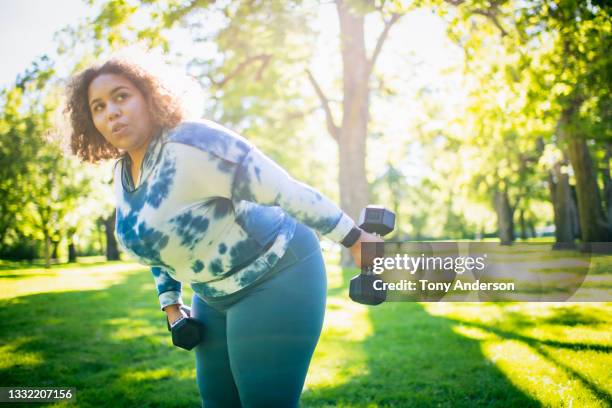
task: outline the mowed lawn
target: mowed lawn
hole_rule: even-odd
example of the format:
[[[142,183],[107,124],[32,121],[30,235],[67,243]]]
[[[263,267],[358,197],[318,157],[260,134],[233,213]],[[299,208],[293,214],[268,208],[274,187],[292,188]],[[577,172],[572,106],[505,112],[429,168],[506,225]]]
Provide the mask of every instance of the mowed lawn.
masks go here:
[[[348,281],[358,270],[338,268],[330,258],[328,265],[329,294],[324,330],[311,365],[302,397],[302,407],[521,407],[538,406],[603,407],[612,406],[612,303],[387,303],[372,308],[351,302],[348,296]],[[193,354],[173,347],[162,312],[158,309],[156,293],[150,272],[137,264],[114,262],[57,265],[49,269],[0,264],[0,386],[73,387],[77,389],[77,403],[35,404],[21,406],[139,407],[198,407],[199,403]],[[593,261],[601,271],[612,267],[612,256],[598,256]],[[183,300],[190,302],[191,290],[185,287]]]

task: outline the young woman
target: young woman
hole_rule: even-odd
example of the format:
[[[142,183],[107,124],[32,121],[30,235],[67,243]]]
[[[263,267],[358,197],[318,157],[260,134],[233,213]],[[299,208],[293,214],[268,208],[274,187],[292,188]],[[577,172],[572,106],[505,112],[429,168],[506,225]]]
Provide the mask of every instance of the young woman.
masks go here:
[[[180,102],[151,73],[128,61],[115,59],[87,69],[74,77],[68,87],[67,109],[72,125],[71,147],[82,160],[93,162],[117,158],[114,176],[117,205],[116,235],[122,248],[139,261],[150,266],[157,288],[160,305],[171,323],[181,318],[181,283],[189,283],[193,289],[192,316],[205,325],[205,338],[196,348],[197,383],[204,407],[297,407],[311,358],[321,332],[326,300],[326,273],[318,240],[311,227],[325,236],[348,247],[359,266],[361,242],[377,242],[381,239],[358,229],[353,221],[332,202],[310,187],[293,179],[280,167],[241,136],[211,121],[185,121]]]

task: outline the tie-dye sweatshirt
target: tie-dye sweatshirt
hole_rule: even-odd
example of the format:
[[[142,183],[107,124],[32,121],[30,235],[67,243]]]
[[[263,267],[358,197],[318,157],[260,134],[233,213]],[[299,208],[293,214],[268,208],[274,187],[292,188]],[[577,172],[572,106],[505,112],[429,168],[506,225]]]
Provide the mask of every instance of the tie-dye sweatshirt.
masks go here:
[[[148,147],[141,167],[139,183],[135,184],[131,178],[129,156],[125,155],[116,162],[114,179],[117,202],[116,236],[122,248],[141,263],[151,266],[162,310],[167,305],[181,303],[181,283],[189,283],[198,295],[211,298],[227,295],[249,286],[264,276],[283,255],[294,233],[297,220],[316,230],[333,241],[340,242],[354,225],[353,220],[328,199],[310,187],[293,179],[288,173],[241,136],[211,121],[199,121],[184,123],[153,138]]]

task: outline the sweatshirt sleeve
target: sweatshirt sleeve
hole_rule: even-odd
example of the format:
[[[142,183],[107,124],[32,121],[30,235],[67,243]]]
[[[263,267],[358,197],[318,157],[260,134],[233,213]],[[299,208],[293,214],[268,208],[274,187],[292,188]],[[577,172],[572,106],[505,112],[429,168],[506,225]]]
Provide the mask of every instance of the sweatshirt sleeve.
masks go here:
[[[158,293],[160,305],[162,310],[167,306],[174,304],[182,304],[181,293],[181,283],[172,278],[164,268],[159,266],[152,266],[151,270]]]
[[[334,203],[311,187],[292,178],[287,172],[253,145],[237,167],[232,186],[232,200],[247,200],[266,205],[278,205],[301,222],[316,230],[333,241],[338,242],[343,240],[356,223]]]

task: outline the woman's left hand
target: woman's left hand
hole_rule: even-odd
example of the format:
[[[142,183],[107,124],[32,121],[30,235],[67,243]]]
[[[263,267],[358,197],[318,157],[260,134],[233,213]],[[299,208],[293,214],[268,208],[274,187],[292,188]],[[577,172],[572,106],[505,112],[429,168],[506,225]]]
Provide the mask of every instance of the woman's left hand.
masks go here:
[[[369,233],[362,230],[360,237],[356,243],[352,246],[349,249],[356,265],[360,269],[362,265],[361,252],[361,244],[364,242],[371,243],[384,242],[384,240],[377,236]]]

